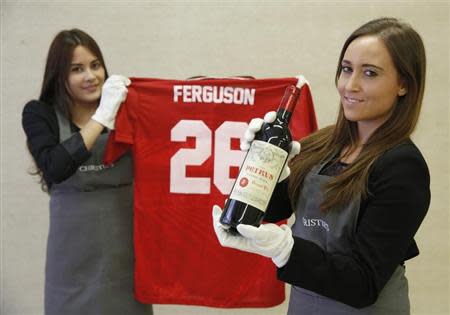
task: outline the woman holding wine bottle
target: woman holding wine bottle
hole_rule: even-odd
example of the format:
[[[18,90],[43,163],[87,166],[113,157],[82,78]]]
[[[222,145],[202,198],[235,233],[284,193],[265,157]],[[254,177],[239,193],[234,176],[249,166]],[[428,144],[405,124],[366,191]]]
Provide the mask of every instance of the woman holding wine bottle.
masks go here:
[[[292,227],[264,222],[258,227],[242,224],[237,225],[238,236],[228,232],[219,222],[221,211],[217,205],[213,210],[213,225],[221,245],[270,257],[278,268],[278,278],[292,285],[288,314],[410,314],[408,284],[405,274],[405,262],[419,254],[414,237],[426,214],[430,203],[429,174],[427,165],[419,150],[410,139],[418,120],[424,92],[426,63],[425,52],[421,38],[411,26],[393,18],[380,18],[366,23],[353,32],[344,44],[340,56],[335,79],[340,98],[340,108],[336,124],[322,129],[300,141],[302,152],[291,160],[289,177],[277,184],[264,218],[266,222],[277,222],[288,218],[295,212],[295,222]],[[243,146],[248,147],[258,129],[248,128]],[[273,121],[275,115],[270,113],[263,119],[267,122]],[[255,126],[260,119],[249,124]]]
[[[152,308],[137,302],[133,295],[133,266],[134,262],[132,229],[133,215],[133,179],[131,156],[126,156],[112,166],[103,165],[103,154],[110,129],[114,128],[116,114],[121,103],[125,100],[130,79],[115,74],[104,81],[108,76],[102,53],[94,39],[79,29],[60,31],[52,41],[48,54],[40,98],[27,103],[22,113],[22,124],[27,137],[27,145],[37,167],[43,189],[50,194],[50,227],[47,246],[45,281],[45,314],[152,314]]]

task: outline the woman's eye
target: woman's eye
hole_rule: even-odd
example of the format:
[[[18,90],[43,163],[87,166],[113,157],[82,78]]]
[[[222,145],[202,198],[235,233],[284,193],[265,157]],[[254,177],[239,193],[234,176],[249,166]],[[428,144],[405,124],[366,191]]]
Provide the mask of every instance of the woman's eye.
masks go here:
[[[347,66],[342,66],[342,72],[347,73],[351,73],[352,71],[351,67]]]
[[[366,70],[365,69],[364,74],[369,77],[374,77],[378,75],[375,71],[371,70]]]
[[[71,68],[71,72],[82,72],[83,68],[82,70],[82,67],[78,66],[74,66]]]
[[[96,70],[100,68],[101,68],[101,66],[100,62],[96,62],[92,64],[92,68]]]

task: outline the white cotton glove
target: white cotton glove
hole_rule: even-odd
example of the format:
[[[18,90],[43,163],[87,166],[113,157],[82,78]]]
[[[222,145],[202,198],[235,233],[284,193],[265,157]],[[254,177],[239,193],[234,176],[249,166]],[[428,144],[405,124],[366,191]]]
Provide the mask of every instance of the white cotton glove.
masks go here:
[[[273,123],[276,118],[276,111],[272,111],[265,114],[264,119],[259,118],[255,118],[251,120],[243,138],[241,140],[240,147],[242,151],[248,151],[251,145],[251,142],[254,140],[256,133],[260,131],[264,123]],[[297,141],[292,141],[290,144],[290,150],[288,156],[287,161],[282,171],[278,182],[285,180],[290,174],[289,162],[297,155],[300,153],[300,143]]]
[[[91,118],[101,124],[110,129],[114,129],[115,121],[116,116],[121,103],[126,100],[127,91],[128,91],[126,87],[132,82],[128,78],[120,75],[112,75],[104,82],[102,89],[102,93],[100,103],[95,113]]]
[[[271,223],[267,224],[262,224],[258,227],[242,224],[237,225],[237,230],[242,235],[234,235],[230,233],[221,225],[219,221],[222,211],[220,207],[215,205],[212,212],[214,229],[220,244],[224,247],[228,247],[244,251],[261,255],[272,259],[275,265],[280,268],[286,264],[290,256],[294,242],[291,229],[285,224],[280,226]]]

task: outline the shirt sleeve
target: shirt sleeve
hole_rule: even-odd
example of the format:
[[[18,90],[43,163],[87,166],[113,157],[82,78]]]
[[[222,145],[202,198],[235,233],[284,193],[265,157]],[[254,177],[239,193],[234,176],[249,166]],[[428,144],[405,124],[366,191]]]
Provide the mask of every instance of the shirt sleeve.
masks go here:
[[[61,182],[71,176],[81,164],[87,160],[91,154],[87,149],[79,132],[75,132],[71,137],[60,143],[59,138],[59,129],[55,112],[52,106],[36,101],[31,101],[26,104],[22,113],[22,124],[27,140],[27,145],[34,160],[37,166],[43,173],[44,178],[48,185]]]
[[[305,84],[302,88],[300,94],[299,100],[297,106],[296,106],[289,126],[293,139],[296,140],[300,139],[308,135],[317,130],[317,123],[311,91],[309,85]]]
[[[390,278],[397,267],[404,262],[408,250],[414,242],[413,238],[425,216],[429,207],[430,197],[428,168],[422,156],[416,147],[412,144],[402,145],[388,152],[377,161],[369,178],[369,191],[371,195],[364,204],[366,208],[359,220],[353,245],[350,254],[328,253],[310,241],[295,237],[292,253],[286,265],[278,270],[279,279],[357,308],[369,306],[375,302],[379,293]]]

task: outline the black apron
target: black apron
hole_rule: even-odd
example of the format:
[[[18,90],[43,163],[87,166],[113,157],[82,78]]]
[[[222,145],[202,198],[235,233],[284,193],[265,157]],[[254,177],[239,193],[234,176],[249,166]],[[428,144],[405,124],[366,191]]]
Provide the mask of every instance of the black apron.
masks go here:
[[[45,315],[86,314],[98,315],[103,314],[149,314],[148,306],[139,303],[134,299],[133,282],[134,259],[133,246],[133,185],[132,162],[130,154],[123,157],[114,165],[107,167],[103,165],[102,161],[108,134],[103,132],[99,137],[92,149],[92,156],[69,178],[61,183],[52,185],[50,192],[50,225],[47,249],[45,289]],[[59,113],[57,113],[61,142],[72,135],[69,121]]]
[[[360,198],[354,200],[344,208],[326,213],[321,212],[319,208],[324,198],[322,186],[329,181],[331,177],[319,174],[328,161],[324,162],[312,168],[306,177],[299,198],[295,215],[296,219],[292,229],[294,235],[313,242],[329,253],[338,252],[344,253],[349,251],[355,233],[360,206]],[[365,314],[387,315],[410,314],[410,309],[408,293],[408,284],[403,266],[399,266],[380,293],[376,302],[371,306],[361,309],[357,309],[313,292],[296,286],[292,286],[288,311],[288,315],[300,314],[304,315]]]

